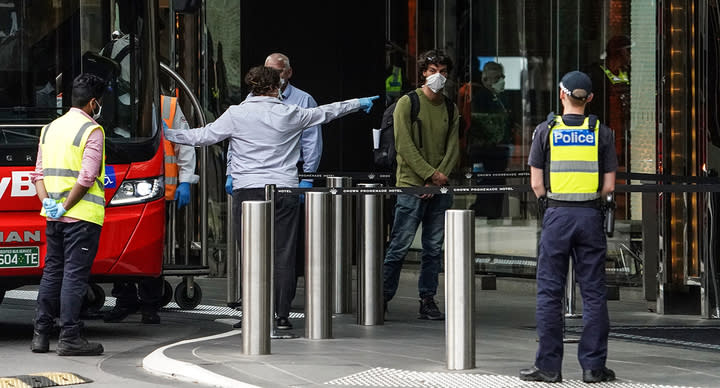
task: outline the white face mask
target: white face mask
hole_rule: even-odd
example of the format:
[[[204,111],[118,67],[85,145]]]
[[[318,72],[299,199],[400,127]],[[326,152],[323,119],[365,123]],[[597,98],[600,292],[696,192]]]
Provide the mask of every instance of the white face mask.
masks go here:
[[[496,93],[501,93],[504,91],[505,87],[505,79],[503,78],[499,79],[499,80],[492,84],[492,88],[495,92]]]
[[[435,93],[441,90],[445,86],[446,78],[440,73],[436,73],[427,77],[426,81],[426,85]]]
[[[98,107],[98,111],[96,114],[94,108],[93,109],[93,119],[97,121],[101,116],[102,109],[102,105],[99,102],[95,101]]]

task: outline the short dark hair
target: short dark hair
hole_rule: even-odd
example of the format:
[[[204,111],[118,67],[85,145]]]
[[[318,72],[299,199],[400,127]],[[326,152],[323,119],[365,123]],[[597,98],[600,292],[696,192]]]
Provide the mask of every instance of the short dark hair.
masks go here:
[[[439,50],[429,50],[419,55],[417,62],[419,75],[422,82],[424,82],[424,76],[421,74],[428,69],[429,65],[437,65],[435,66],[443,65],[447,66],[448,74],[452,71],[453,64],[452,59],[443,52]]]
[[[87,73],[82,73],[73,80],[72,95],[72,107],[81,108],[87,105],[93,97],[98,100],[103,96],[105,89],[105,81],[101,78],[93,74]]]
[[[269,95],[272,90],[280,87],[280,80],[279,71],[275,69],[263,66],[256,66],[249,70],[245,77],[245,83],[250,87],[252,94],[258,96]]]

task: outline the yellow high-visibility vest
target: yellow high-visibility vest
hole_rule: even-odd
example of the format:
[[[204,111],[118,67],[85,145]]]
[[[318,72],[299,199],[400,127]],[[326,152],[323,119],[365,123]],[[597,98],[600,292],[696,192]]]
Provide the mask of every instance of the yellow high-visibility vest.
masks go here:
[[[43,128],[41,133],[40,142],[42,153],[42,163],[44,178],[44,184],[50,198],[63,203],[67,198],[72,188],[77,181],[82,165],[82,159],[88,137],[93,130],[98,129],[104,134],[103,128],[81,113],[71,110]],[[88,191],[72,208],[68,209],[64,216],[94,223],[102,226],[105,212],[104,178],[105,174],[105,151],[103,146],[101,165],[98,177]],[[40,215],[47,216],[43,208]]]
[[[393,95],[398,95],[402,93],[402,69],[398,66],[393,66],[393,70],[391,75],[386,78],[386,93]]]
[[[620,69],[619,72],[616,76],[611,70],[604,66],[600,65],[601,68],[610,82],[614,85],[619,84],[630,84],[629,75],[628,73]]]
[[[164,156],[165,182],[165,199],[170,201],[174,200],[175,192],[178,184],[179,176],[179,171],[177,163],[177,156],[176,156],[173,143],[166,139],[163,139],[165,155]],[[161,96],[161,103],[162,119],[170,130],[172,129],[177,107],[177,97]]]
[[[549,174],[550,189],[546,196],[551,199],[566,201],[587,201],[596,199],[600,197],[599,188],[599,121],[596,121],[594,128],[589,128],[591,120],[587,116],[581,126],[569,126],[564,123],[561,116],[557,116],[549,134],[550,153]]]

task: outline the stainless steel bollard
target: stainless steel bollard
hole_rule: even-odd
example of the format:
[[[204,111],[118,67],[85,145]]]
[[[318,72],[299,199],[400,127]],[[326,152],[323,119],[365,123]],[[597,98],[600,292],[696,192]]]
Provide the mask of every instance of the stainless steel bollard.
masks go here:
[[[353,231],[352,208],[353,196],[332,195],[330,200],[331,206],[331,232],[330,239],[332,244],[333,276],[333,313],[340,314],[352,312],[352,245]],[[327,187],[352,187],[352,178],[346,177],[328,177],[327,182]]]
[[[269,259],[270,273],[269,289],[270,301],[270,306],[268,311],[269,321],[269,329],[271,334],[271,338],[274,337],[275,331],[274,327],[275,325],[275,287],[274,282],[275,272],[274,268],[275,240],[275,198],[276,184],[265,184],[265,200],[270,202],[270,212],[271,216],[270,229],[270,238],[271,246]]]
[[[242,243],[243,323],[243,354],[248,355],[270,354],[271,302],[271,288],[272,226],[271,201],[243,201],[242,206]]]
[[[232,197],[229,194],[227,204],[227,218],[226,223],[227,233],[226,250],[227,266],[226,270],[227,282],[227,296],[226,301],[228,306],[235,306],[241,295],[241,284],[240,280],[241,276],[240,269],[237,242],[234,229],[234,225],[233,202]]]
[[[445,292],[446,312],[446,351],[447,369],[454,370],[470,369],[475,368],[474,286],[473,258],[474,252],[474,213],[470,210],[447,210],[445,216]]]
[[[383,279],[382,275],[384,255],[382,220],[383,211],[382,202],[382,195],[365,194],[358,199],[358,210],[357,214],[359,219],[358,244],[357,299],[357,322],[361,325],[380,325],[384,323],[383,299]],[[369,188],[382,186],[379,184],[359,184],[358,187]]]
[[[331,245],[329,237],[331,221],[330,212],[330,194],[326,192],[306,192],[305,197],[305,313],[306,322],[305,333],[307,339],[324,339],[332,337],[332,319],[331,315],[332,303],[331,289],[332,271],[332,262],[330,257]]]

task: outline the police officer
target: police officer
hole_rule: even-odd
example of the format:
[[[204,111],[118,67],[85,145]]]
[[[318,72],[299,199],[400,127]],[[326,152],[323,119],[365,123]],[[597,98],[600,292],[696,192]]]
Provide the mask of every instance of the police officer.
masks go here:
[[[547,207],[544,213],[537,265],[537,297],[536,316],[539,345],[534,366],[520,371],[520,379],[531,381],[558,382],[562,380],[563,336],[562,301],[566,284],[569,258],[572,254],[576,276],[582,292],[584,327],[578,350],[578,358],[583,371],[583,381],[588,383],[615,380],[615,373],[606,367],[609,320],[607,308],[605,275],[606,243],[599,200],[614,191],[617,162],[613,133],[607,126],[600,124],[595,116],[585,116],[585,107],[593,98],[591,80],[584,72],[575,71],[565,74],[560,83],[560,96],[563,107],[563,116],[552,117],[537,126],[534,134],[528,163],[531,170],[531,185],[535,194]]]
[[[38,292],[37,307],[31,350],[36,353],[49,352],[49,336],[56,318],[60,319],[61,328],[56,354],[63,356],[78,356],[101,355],[104,350],[101,344],[88,342],[81,334],[80,310],[87,290],[91,267],[97,251],[105,212],[104,179],[104,129],[95,121],[100,115],[102,110],[101,99],[105,89],[105,81],[91,74],[82,74],[73,80],[72,108],[65,114],[44,127],[41,133],[36,166],[32,178],[43,207],[41,214],[47,218],[46,236],[47,250],[42,277]]]

